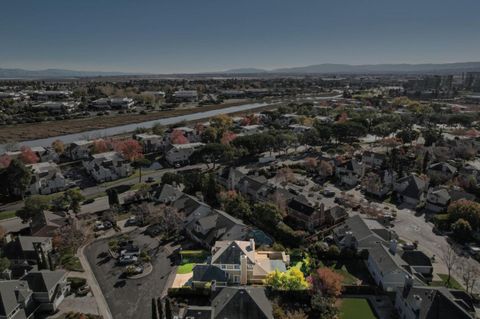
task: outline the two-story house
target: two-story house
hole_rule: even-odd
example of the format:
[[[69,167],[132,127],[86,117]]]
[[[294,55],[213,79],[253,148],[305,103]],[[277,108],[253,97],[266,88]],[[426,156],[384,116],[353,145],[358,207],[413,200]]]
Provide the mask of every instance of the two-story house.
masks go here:
[[[144,133],[146,134],[137,134],[135,135],[135,139],[139,141],[143,148],[144,153],[148,153],[161,151],[164,147],[165,145],[162,136],[154,134],[148,134]]]
[[[73,160],[77,160],[88,159],[90,156],[91,148],[93,144],[93,141],[83,140],[79,140],[73,142],[69,144],[67,148],[66,153],[69,158]]]
[[[27,193],[32,195],[39,194],[45,195],[64,190],[68,186],[66,179],[61,172],[59,167],[55,163],[51,162],[38,162],[40,163],[31,164],[27,166],[32,172],[32,176],[30,184]]]
[[[188,164],[191,156],[197,149],[201,148],[205,144],[198,142],[197,143],[177,144],[171,144],[167,147],[166,151],[165,156],[166,161],[171,165],[184,164]]]
[[[112,151],[113,152],[108,152],[91,155],[88,160],[83,161],[83,166],[87,171],[97,182],[101,182],[110,181],[129,176],[132,172],[132,168],[129,162],[122,157],[120,153]]]
[[[411,206],[416,206],[425,200],[428,187],[428,178],[425,176],[420,176],[413,173],[409,175],[399,179],[395,181],[393,189],[396,193],[398,200]]]

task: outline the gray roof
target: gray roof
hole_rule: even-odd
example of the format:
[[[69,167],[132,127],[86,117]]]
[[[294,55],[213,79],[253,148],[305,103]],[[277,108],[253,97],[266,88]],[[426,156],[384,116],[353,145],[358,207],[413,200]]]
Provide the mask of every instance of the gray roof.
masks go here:
[[[216,241],[215,246],[216,252],[213,254],[211,264],[240,264],[240,258],[242,255],[246,255],[248,259],[248,263],[253,264],[255,263],[255,259],[254,255],[255,251],[250,246],[250,241]]]
[[[415,287],[400,289],[396,292],[402,294],[403,299],[410,305],[414,305],[416,301],[415,299],[421,298],[419,312],[417,318],[420,319],[471,319],[475,317],[468,312],[468,311],[472,310],[468,302],[464,297],[457,294],[457,291],[449,290],[443,287]]]
[[[37,292],[48,292],[58,284],[65,276],[66,272],[62,270],[51,271],[47,270],[40,271],[36,271],[30,272],[23,277],[22,279],[27,281],[29,286],[32,291]]]
[[[0,316],[6,316],[12,312],[17,306],[19,299],[19,297],[27,295],[28,290],[28,286],[25,281],[17,280],[9,280],[7,281],[0,281]]]
[[[254,319],[273,319],[272,308],[271,302],[266,297],[264,288],[260,287],[224,287],[212,301],[212,306],[214,318],[222,319],[226,318],[231,319],[241,319],[245,318]]]
[[[398,180],[397,183],[402,183],[406,181],[409,185],[401,192],[400,192],[403,196],[407,196],[407,197],[419,199],[424,191],[427,185],[427,181],[414,174],[411,174],[407,176]]]
[[[21,248],[23,252],[30,251],[35,251],[34,245],[32,244],[37,243],[42,243],[50,241],[50,237],[29,236],[28,236],[19,236],[18,239]]]
[[[198,264],[193,268],[193,272],[192,281],[205,282],[210,282],[214,280],[218,282],[228,282],[228,274],[217,266],[213,265],[202,264]]]
[[[183,195],[183,193],[179,190],[171,185],[167,184],[166,183],[163,187],[155,189],[153,192],[153,196],[155,200],[164,203],[172,202],[175,201]]]

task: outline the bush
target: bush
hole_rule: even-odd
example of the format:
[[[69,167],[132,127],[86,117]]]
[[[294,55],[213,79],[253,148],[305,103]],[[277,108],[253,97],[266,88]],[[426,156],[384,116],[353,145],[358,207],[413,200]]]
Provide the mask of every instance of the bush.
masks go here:
[[[82,287],[86,284],[86,279],[78,277],[68,277],[67,280],[69,283],[72,290],[77,290]]]

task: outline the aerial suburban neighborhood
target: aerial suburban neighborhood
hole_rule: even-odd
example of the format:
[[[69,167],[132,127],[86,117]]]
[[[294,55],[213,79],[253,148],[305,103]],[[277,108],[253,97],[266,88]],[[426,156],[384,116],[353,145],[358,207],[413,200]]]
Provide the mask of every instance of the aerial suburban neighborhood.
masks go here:
[[[157,114],[160,120],[136,123],[125,131],[97,135],[97,131],[65,131],[67,135],[53,136],[39,127],[38,139],[27,141],[5,134],[0,158],[2,247],[0,293],[4,318],[69,318],[83,314],[98,318],[337,318],[475,318],[480,290],[480,203],[480,140],[478,102],[471,101],[472,92],[480,91],[480,72],[455,75],[362,76],[290,78],[287,85],[279,78],[171,80],[125,81],[76,80],[63,82],[3,81],[2,86],[3,128],[12,130],[11,118],[21,125],[22,113],[30,119],[32,129],[46,121],[49,126],[61,125],[77,117],[115,121],[123,112]],[[36,100],[75,105],[78,109],[57,108],[36,113],[29,111]],[[196,118],[196,108],[214,106],[211,113]]]
[[[246,0],[240,1],[16,0],[0,4],[0,319],[480,319],[480,0],[369,1],[326,1]]]

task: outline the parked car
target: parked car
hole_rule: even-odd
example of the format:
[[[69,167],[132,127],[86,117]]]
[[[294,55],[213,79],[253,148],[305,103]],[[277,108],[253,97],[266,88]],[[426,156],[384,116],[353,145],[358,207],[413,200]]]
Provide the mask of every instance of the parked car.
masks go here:
[[[128,217],[127,221],[126,221],[124,226],[126,227],[131,226],[136,226],[137,224],[137,220],[135,216],[133,216],[129,218]]]
[[[138,261],[138,257],[137,256],[125,255],[127,256],[123,256],[118,260],[118,264],[123,265],[127,265],[135,263]]]
[[[146,180],[147,183],[152,183],[156,180],[152,177],[148,177]]]
[[[335,192],[334,192],[330,190],[326,189],[324,190],[323,190],[322,194],[326,197],[333,197],[335,196]]]

